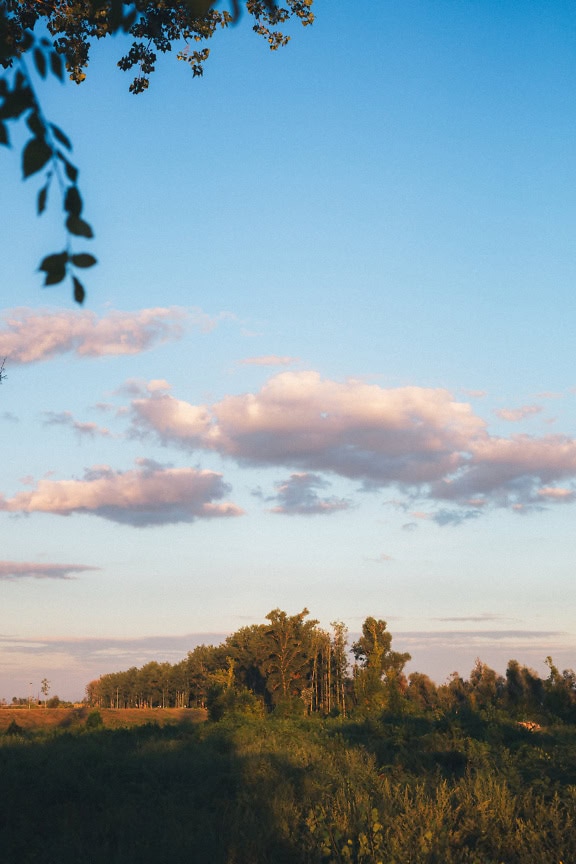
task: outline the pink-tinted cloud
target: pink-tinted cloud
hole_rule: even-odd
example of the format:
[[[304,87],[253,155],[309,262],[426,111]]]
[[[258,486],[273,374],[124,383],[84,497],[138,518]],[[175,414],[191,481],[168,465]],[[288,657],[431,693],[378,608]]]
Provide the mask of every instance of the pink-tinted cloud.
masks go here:
[[[2,560],[0,563],[0,581],[13,581],[24,578],[45,579],[54,579],[67,580],[76,578],[72,574],[101,570],[101,568],[84,565],[72,564],[39,563],[27,562],[19,562]]]
[[[66,426],[73,429],[80,437],[87,437],[91,438],[100,437],[112,437],[112,433],[107,428],[98,426],[95,422],[83,422],[75,420],[71,412],[65,411],[63,412],[44,412],[45,419],[44,425],[59,425]]]
[[[68,353],[73,353],[80,357],[99,357],[109,355],[137,354],[163,343],[181,338],[187,326],[192,325],[206,331],[214,327],[217,320],[198,310],[190,311],[177,307],[147,309],[131,312],[112,311],[100,317],[88,310],[38,310],[27,308],[10,310],[3,315],[3,325],[0,329],[0,356],[9,356],[11,364],[24,364],[43,361]]]
[[[491,505],[526,510],[567,497],[538,491],[544,487],[549,490],[576,480],[576,440],[561,435],[496,437],[489,434],[486,424],[467,403],[456,401],[447,390],[415,387],[385,388],[355,380],[338,382],[322,379],[316,372],[284,372],[272,377],[258,392],[229,396],[212,405],[194,405],[178,399],[162,389],[132,400],[132,435],[153,435],[163,442],[186,450],[213,450],[242,464],[286,467],[305,474],[330,473],[361,482],[366,488],[396,487],[413,503],[419,500],[422,514],[441,524],[456,524],[479,515]],[[421,505],[425,501],[442,509],[428,512]],[[449,501],[456,509],[444,506]]]
[[[341,383],[323,379],[315,372],[285,372],[271,378],[258,393],[227,397],[213,406],[194,406],[168,395],[133,400],[133,427],[136,432],[154,432],[164,442],[190,449],[202,448],[216,451],[246,463],[290,466],[305,471],[328,471],[378,486],[395,483],[417,485],[441,478],[458,468],[462,461],[459,451],[465,447],[472,436],[482,433],[485,423],[474,415],[468,404],[455,402],[447,390],[412,387],[389,389],[356,381]]]
[[[575,497],[575,491],[571,489],[559,487],[543,487],[536,492],[541,498],[555,501],[568,503],[573,501]]]
[[[306,473],[295,473],[286,481],[276,484],[277,492],[273,499],[278,503],[269,510],[273,513],[291,515],[316,515],[321,514],[326,515],[350,508],[350,502],[344,499],[333,497],[321,498],[315,490],[328,488],[331,484],[317,475]]]
[[[465,467],[455,475],[431,486],[431,496],[437,499],[451,500],[465,505],[472,499],[477,499],[476,507],[482,506],[484,502],[521,509],[537,504],[539,500],[538,490],[544,485],[548,488],[548,501],[560,498],[549,494],[553,484],[576,477],[576,441],[565,436],[555,435],[536,437],[525,435],[517,435],[510,438],[485,437],[471,442],[469,448],[470,454]]]
[[[12,498],[0,498],[0,510],[16,513],[42,512],[66,516],[76,513],[92,514],[115,522],[139,527],[187,522],[208,518],[238,516],[244,512],[236,505],[229,502],[218,503],[230,490],[220,474],[189,468],[165,468],[149,460],[139,460],[137,469],[128,471],[115,471],[107,466],[97,466],[87,471],[82,480],[40,480],[32,491],[19,492]]]
[[[542,407],[537,405],[526,405],[513,409],[496,409],[494,412],[499,418],[509,422],[518,422],[529,416],[541,413],[542,411]]]
[[[252,365],[269,367],[280,366],[287,366],[298,362],[298,358],[288,356],[268,355],[262,355],[264,356],[259,356],[247,358],[238,361],[239,365]]]

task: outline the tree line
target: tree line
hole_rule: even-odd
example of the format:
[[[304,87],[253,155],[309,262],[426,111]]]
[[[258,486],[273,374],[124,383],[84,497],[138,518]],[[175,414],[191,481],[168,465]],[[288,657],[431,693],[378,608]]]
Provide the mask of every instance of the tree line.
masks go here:
[[[533,670],[511,659],[503,676],[478,659],[466,680],[456,672],[440,687],[422,672],[404,673],[410,654],[392,650],[392,638],[385,620],[367,617],[360,636],[349,649],[347,628],[341,621],[331,623],[331,632],[320,627],[306,609],[292,616],[277,608],[266,615],[266,623],[243,627],[229,636],[219,646],[199,645],[177,664],[152,661],[139,668],[108,674],[90,682],[85,690],[88,703],[94,708],[207,708],[213,720],[232,712],[346,716],[352,712],[388,711],[395,714],[428,712],[491,711],[503,710],[515,717],[556,718],[566,722],[576,722],[576,674],[571,668],[561,672],[548,656],[548,677],[543,679]]]

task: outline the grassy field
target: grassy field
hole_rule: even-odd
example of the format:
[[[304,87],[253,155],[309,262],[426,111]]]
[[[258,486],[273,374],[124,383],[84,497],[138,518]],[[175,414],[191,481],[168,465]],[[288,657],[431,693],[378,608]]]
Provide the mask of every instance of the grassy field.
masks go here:
[[[84,726],[89,714],[94,710],[88,707],[74,708],[51,708],[35,707],[30,709],[24,707],[20,708],[0,708],[0,733],[5,732],[13,722],[25,731],[36,731],[44,729],[71,729]],[[156,709],[101,709],[99,712],[102,718],[103,726],[110,729],[136,726],[150,723],[154,723],[160,726],[185,722],[202,722],[208,717],[204,709]]]
[[[22,864],[142,864],[175,861],[221,864],[576,864],[576,728],[567,724],[532,731],[509,718],[474,714],[445,717],[376,715],[353,718],[286,718],[233,715],[215,723],[194,710],[39,709],[0,710],[0,860]]]

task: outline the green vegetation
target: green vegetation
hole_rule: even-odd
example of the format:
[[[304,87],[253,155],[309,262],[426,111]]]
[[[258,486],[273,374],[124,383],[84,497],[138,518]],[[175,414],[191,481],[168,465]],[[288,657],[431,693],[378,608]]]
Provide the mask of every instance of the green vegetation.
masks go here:
[[[130,729],[108,729],[93,721],[70,731],[9,732],[0,738],[0,831],[4,860],[27,862],[138,862],[178,860],[232,864],[320,862],[488,864],[556,864],[576,861],[575,805],[576,801],[576,741],[574,728],[564,725],[533,733],[504,717],[488,719],[480,712],[434,716],[429,711],[397,716],[382,713],[360,718],[284,718],[235,713],[217,723],[137,726]]]
[[[466,711],[503,714],[515,720],[539,723],[576,722],[576,673],[570,669],[560,672],[549,656],[546,660],[550,673],[544,681],[534,671],[511,659],[503,677],[478,659],[467,680],[454,673],[446,684],[438,686],[421,672],[403,673],[411,655],[392,650],[392,638],[385,621],[367,617],[360,637],[350,648],[356,663],[350,669],[346,627],[340,622],[332,622],[332,633],[322,629],[306,609],[294,616],[275,608],[266,617],[266,623],[241,628],[217,646],[199,645],[177,664],[150,662],[142,667],[105,675],[87,685],[87,701],[93,708],[172,708],[207,707],[213,720],[238,711],[258,715],[272,712],[277,716],[356,716],[385,710],[399,715],[427,712],[440,716]]]
[[[220,646],[195,649],[181,665],[157,664],[104,677],[88,686],[94,706],[74,711],[74,722],[25,727],[13,720],[0,737],[0,839],[5,860],[25,862],[138,862],[179,860],[222,864],[337,864],[564,864],[576,861],[576,685],[573,671],[560,672],[548,657],[549,677],[545,680],[511,660],[504,678],[478,661],[466,681],[456,674],[440,688],[419,672],[404,677],[405,655],[393,651],[385,623],[369,617],[352,651],[358,665],[348,674],[345,629],[337,623],[329,635],[304,610],[294,617],[275,609],[264,624],[241,629]],[[198,723],[198,712],[185,707],[158,710],[151,705],[188,700],[191,705],[206,701],[210,720]],[[133,700],[148,708],[109,708]],[[120,727],[136,715],[142,715],[142,725]],[[175,723],[149,722],[174,713]],[[18,712],[44,719],[51,711]]]

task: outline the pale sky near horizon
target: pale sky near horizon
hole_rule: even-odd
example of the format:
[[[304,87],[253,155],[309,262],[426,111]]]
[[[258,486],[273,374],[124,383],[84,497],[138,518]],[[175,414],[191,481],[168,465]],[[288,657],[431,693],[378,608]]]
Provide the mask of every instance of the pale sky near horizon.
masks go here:
[[[477,656],[502,672],[511,657],[544,673],[548,653],[561,668],[576,666],[575,602],[576,333],[576,9],[572,2],[393,0],[366,11],[356,4],[315,0],[315,25],[290,28],[292,42],[274,54],[251,32],[248,20],[214,38],[203,79],[195,79],[173,55],[162,59],[145,95],[128,94],[129,76],[116,69],[121,42],[96,45],[84,85],[47,83],[40,89],[46,115],[70,135],[93,239],[76,246],[97,255],[100,264],[83,275],[88,294],[83,310],[73,304],[69,285],[43,289],[37,263],[64,243],[57,202],[39,219],[34,204],[41,179],[20,180],[21,131],[1,157],[0,251],[3,303],[0,344],[9,375],[0,389],[0,417],[4,446],[0,484],[0,699],[35,692],[45,676],[60,698],[81,698],[91,678],[156,659],[177,662],[195,645],[259,621],[276,606],[292,614],[305,607],[325,626],[342,619],[354,634],[368,614],[387,620],[395,648],[412,652],[411,666],[441,682],[455,669],[467,676]]]

